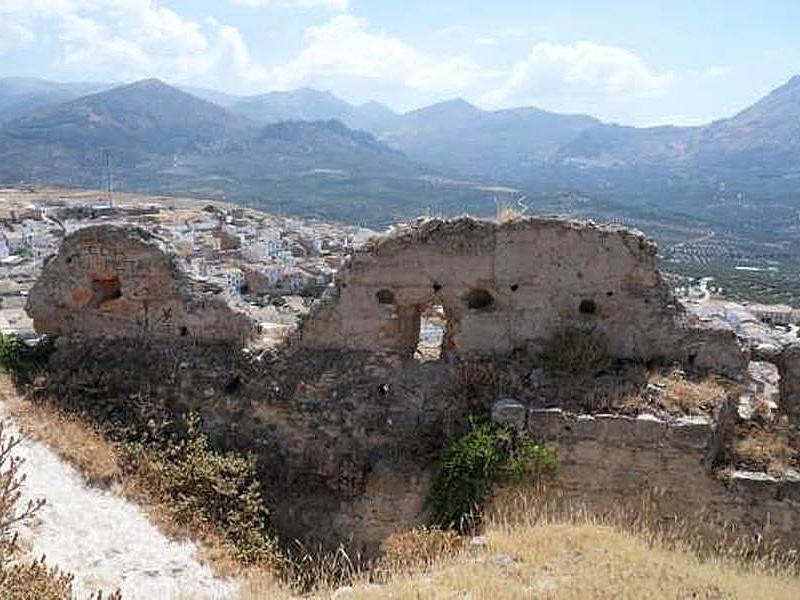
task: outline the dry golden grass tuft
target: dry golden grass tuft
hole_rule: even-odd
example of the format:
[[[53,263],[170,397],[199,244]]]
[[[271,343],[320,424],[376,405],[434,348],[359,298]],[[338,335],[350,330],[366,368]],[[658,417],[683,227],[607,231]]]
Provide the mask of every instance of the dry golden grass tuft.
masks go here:
[[[520,220],[524,217],[524,211],[514,204],[507,202],[499,202],[496,206],[496,221],[501,224],[509,223]]]
[[[458,556],[464,549],[464,538],[452,530],[444,530],[437,528],[418,528],[405,532],[398,533],[385,540],[381,550],[381,558],[375,569],[377,573],[387,576],[423,570],[440,563],[444,560]]]
[[[648,374],[646,382],[663,391],[657,397],[649,397],[640,390],[627,396],[621,404],[624,409],[637,412],[654,410],[679,415],[708,415],[722,402],[729,393],[734,393],[735,383],[715,376],[705,376],[698,378],[689,378],[679,369],[671,369],[667,371],[655,371]]]
[[[756,426],[740,430],[734,443],[734,461],[738,467],[753,470],[766,470],[770,475],[779,476],[785,473],[790,468],[800,468],[800,434],[787,424],[771,423],[763,426]]]

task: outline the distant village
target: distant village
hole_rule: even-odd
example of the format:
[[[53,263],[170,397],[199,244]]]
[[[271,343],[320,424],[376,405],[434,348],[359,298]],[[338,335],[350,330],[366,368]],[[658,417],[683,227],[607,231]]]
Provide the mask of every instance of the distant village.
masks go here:
[[[35,338],[31,322],[24,310],[27,295],[48,258],[55,253],[64,236],[79,228],[99,223],[137,225],[153,233],[171,245],[186,270],[198,278],[220,285],[235,302],[244,304],[265,330],[278,334],[295,323],[329,284],[347,253],[377,232],[356,226],[282,217],[219,202],[125,194],[107,194],[72,190],[0,189],[0,333],[13,333],[25,338]],[[675,291],[697,319],[725,321],[737,331],[754,320],[796,332],[800,321],[800,310],[785,305],[737,304],[720,299],[710,277],[677,284]]]
[[[197,277],[222,286],[231,297],[247,304],[256,317],[266,325],[291,324],[327,286],[349,250],[376,232],[359,227],[279,217],[225,204],[183,200],[174,202],[161,198],[155,201],[145,196],[129,196],[119,199],[103,195],[38,193],[34,190],[0,190],[0,258],[0,332],[17,334],[27,338],[35,335],[24,309],[27,294],[49,256],[53,255],[64,236],[79,228],[98,223],[137,225],[150,231],[171,245],[186,269]]]

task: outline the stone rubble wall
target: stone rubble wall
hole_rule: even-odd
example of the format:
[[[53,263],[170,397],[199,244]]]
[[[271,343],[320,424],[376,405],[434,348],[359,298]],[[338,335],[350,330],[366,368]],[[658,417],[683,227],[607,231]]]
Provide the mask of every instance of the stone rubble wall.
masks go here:
[[[579,499],[595,509],[611,510],[626,506],[635,509],[640,507],[646,493],[648,503],[665,522],[678,519],[695,523],[698,532],[709,526],[707,532],[712,535],[725,528],[736,527],[738,532],[758,539],[778,541],[800,550],[800,479],[777,479],[761,474],[736,472],[726,477],[711,469],[722,448],[722,442],[735,417],[735,410],[727,410],[724,404],[716,419],[690,417],[667,421],[648,415],[629,417],[617,415],[575,415],[556,409],[530,409],[527,414],[526,427],[533,436],[556,446],[559,457],[557,479],[559,487],[568,497]]]
[[[774,361],[778,368],[780,376],[780,398],[779,407],[780,411],[788,416],[791,421],[800,427],[800,344],[795,343],[784,347]]]
[[[255,332],[255,325],[245,314],[232,308],[225,299],[221,288],[194,279],[180,268],[173,256],[159,239],[140,228],[102,225],[81,229],[66,237],[56,255],[50,259],[30,293],[26,310],[33,320],[36,331],[53,337],[79,335],[86,337],[139,338],[143,337],[185,339],[206,343],[243,343]]]
[[[650,361],[659,358],[694,360],[699,364],[741,374],[746,362],[733,335],[690,328],[681,321],[682,309],[658,271],[655,245],[641,234],[624,228],[546,218],[530,218],[503,224],[466,218],[451,220],[426,220],[375,240],[355,252],[343,268],[325,302],[320,303],[304,323],[301,343],[312,349],[391,350],[411,355],[418,341],[421,311],[433,304],[442,304],[447,324],[443,352],[463,356],[507,354],[520,348],[538,352],[559,329],[585,323],[604,338],[612,357]],[[687,346],[695,346],[690,358]]]

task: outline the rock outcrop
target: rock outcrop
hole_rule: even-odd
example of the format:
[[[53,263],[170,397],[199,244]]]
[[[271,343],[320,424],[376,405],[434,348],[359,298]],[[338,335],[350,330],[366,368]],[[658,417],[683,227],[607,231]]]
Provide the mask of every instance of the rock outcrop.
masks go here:
[[[48,262],[30,294],[26,310],[33,320],[36,332],[54,337],[80,334],[85,337],[140,338],[183,338],[203,343],[244,343],[255,331],[255,325],[246,315],[233,309],[224,298],[221,288],[194,279],[184,272],[158,238],[140,228],[103,225],[81,229],[65,238],[57,255]]]

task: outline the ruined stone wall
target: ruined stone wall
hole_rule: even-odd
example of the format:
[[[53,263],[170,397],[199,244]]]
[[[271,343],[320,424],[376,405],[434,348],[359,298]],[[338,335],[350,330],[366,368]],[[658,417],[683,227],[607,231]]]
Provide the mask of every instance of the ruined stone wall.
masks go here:
[[[655,245],[639,233],[622,228],[544,218],[531,218],[503,224],[463,218],[451,221],[427,220],[376,240],[354,253],[339,275],[335,289],[320,303],[303,327],[302,342],[306,347],[363,350],[392,350],[411,355],[419,339],[420,313],[429,305],[442,304],[447,322],[443,352],[461,356],[503,354],[519,349],[538,351],[557,330],[578,323],[591,324],[604,338],[613,357],[646,360],[665,356],[680,358],[687,353],[687,341],[703,355],[703,344],[717,334],[688,330],[679,323],[683,312],[658,272]],[[724,368],[741,369],[744,364],[733,336],[714,337],[717,352],[727,345]],[[699,362],[714,363],[707,356]]]
[[[33,320],[37,333],[57,336],[78,334],[87,337],[135,338],[140,337],[179,338],[216,343],[243,342],[254,332],[254,325],[247,316],[232,309],[225,300],[220,288],[193,279],[179,267],[172,256],[156,237],[139,228],[102,225],[78,230],[64,240],[57,255],[48,262],[30,294],[26,310]]]
[[[778,479],[762,473],[735,472],[731,473],[719,472],[711,468],[721,451],[727,428],[733,424],[734,413],[726,409],[715,419],[688,417],[669,421],[645,415],[634,417],[619,415],[573,415],[557,409],[531,409],[527,415],[527,429],[536,437],[555,445],[559,456],[557,480],[560,489],[569,498],[578,499],[596,510],[638,510],[646,504],[646,510],[667,523],[676,519],[691,523],[694,531],[713,539],[726,531],[735,536],[749,536],[768,544],[774,542],[797,551],[800,538],[800,480],[789,477]]]
[[[792,423],[800,425],[800,344],[789,344],[781,350],[775,361],[780,373],[780,398],[779,409],[786,414]]]

